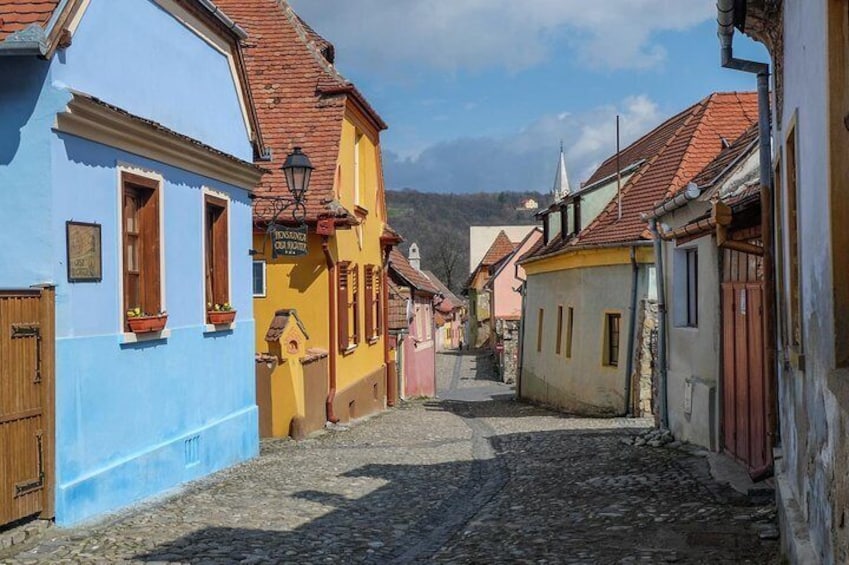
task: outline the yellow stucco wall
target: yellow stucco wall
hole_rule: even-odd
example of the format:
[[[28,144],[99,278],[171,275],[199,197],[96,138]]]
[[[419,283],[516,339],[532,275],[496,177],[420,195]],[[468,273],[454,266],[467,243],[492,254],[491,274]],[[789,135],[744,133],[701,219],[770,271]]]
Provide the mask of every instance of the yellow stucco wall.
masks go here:
[[[523,264],[527,275],[531,275],[558,271],[579,268],[620,265],[630,263],[630,247],[612,247],[610,248],[594,248],[574,251]],[[653,247],[637,247],[635,256],[637,263],[654,263]]]
[[[336,196],[343,206],[360,219],[361,226],[338,230],[330,240],[330,249],[335,261],[346,261],[357,265],[360,281],[359,325],[360,343],[343,355],[339,352],[335,332],[331,335],[328,295],[329,278],[321,238],[310,231],[307,256],[272,259],[270,241],[262,234],[254,235],[254,249],[259,252],[253,259],[266,261],[266,297],[254,298],[254,315],[256,322],[256,347],[259,352],[269,351],[264,336],[277,309],[296,308],[309,336],[305,347],[337,350],[337,390],[344,390],[384,366],[383,336],[371,343],[365,338],[365,287],[363,269],[368,264],[383,266],[380,240],[385,224],[385,204],[379,156],[379,137],[356,111],[348,110],[343,126],[335,180]],[[359,198],[355,202],[355,179],[359,176]],[[358,160],[359,175],[354,169]],[[359,151],[355,160],[355,145]]]

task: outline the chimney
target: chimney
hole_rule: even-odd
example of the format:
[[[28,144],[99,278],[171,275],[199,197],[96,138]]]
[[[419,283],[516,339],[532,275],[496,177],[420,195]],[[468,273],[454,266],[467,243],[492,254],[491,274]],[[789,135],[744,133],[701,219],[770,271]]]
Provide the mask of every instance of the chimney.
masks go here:
[[[409,250],[408,259],[411,266],[417,270],[421,270],[420,259],[420,255],[418,246],[416,243],[412,243]]]

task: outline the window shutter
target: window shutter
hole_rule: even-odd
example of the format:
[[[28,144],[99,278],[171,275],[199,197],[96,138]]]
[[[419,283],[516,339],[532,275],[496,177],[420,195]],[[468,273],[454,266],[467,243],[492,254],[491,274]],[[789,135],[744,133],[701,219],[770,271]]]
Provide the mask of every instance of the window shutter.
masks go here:
[[[359,267],[354,264],[351,276],[351,281],[352,297],[351,306],[352,312],[351,317],[353,321],[353,329],[351,335],[354,346],[360,342],[360,311],[359,307],[360,303],[359,272]]]
[[[337,320],[338,328],[337,328],[339,347],[341,351],[346,351],[349,345],[348,334],[348,290],[349,280],[348,271],[349,263],[344,262],[337,265],[338,272],[337,279]]]
[[[367,265],[364,267],[365,289],[365,338],[371,340],[374,336],[374,265]]]
[[[381,337],[383,326],[383,295],[382,297],[383,287],[382,283],[383,273],[379,267],[375,267],[375,274],[374,282],[375,290],[374,294],[375,298],[375,333],[376,337]]]

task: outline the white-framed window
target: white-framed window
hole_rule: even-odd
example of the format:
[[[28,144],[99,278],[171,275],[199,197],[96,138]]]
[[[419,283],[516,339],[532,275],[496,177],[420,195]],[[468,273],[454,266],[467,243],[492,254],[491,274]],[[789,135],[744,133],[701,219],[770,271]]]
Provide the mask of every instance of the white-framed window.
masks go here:
[[[698,327],[698,250],[694,247],[681,249],[676,249],[674,253],[673,266],[673,296],[674,322],[676,327]]]
[[[253,283],[253,297],[266,297],[267,271],[267,265],[265,260],[254,260],[253,263],[252,279]]]

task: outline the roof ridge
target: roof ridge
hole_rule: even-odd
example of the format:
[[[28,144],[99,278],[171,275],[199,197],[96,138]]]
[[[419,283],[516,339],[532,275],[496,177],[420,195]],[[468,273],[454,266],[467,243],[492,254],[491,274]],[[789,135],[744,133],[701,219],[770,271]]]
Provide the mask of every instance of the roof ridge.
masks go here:
[[[304,28],[309,26],[294,10],[289,4],[287,0],[277,0],[277,5],[282,9],[284,14],[291,24],[302,43],[306,46],[308,51],[320,68],[332,79],[340,83],[340,86],[353,85],[323,56],[316,46],[315,41],[310,40],[308,31]],[[312,31],[318,36],[323,38],[319,33]]]
[[[645,174],[652,166],[667,150],[673,142],[677,140],[679,135],[685,127],[689,125],[696,114],[700,110],[704,111],[707,100],[711,97],[706,97],[676,115],[676,118],[689,111],[691,113],[667,140],[663,147],[630,177],[628,181],[621,191],[621,198],[624,199],[630,192],[633,187]],[[570,245],[574,246],[597,226],[601,223],[602,217],[606,216],[610,209],[618,205],[618,199],[612,199],[588,226],[580,232]],[[663,123],[670,122],[668,120]]]

